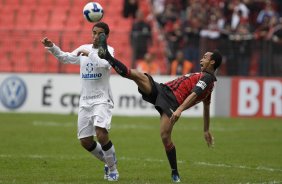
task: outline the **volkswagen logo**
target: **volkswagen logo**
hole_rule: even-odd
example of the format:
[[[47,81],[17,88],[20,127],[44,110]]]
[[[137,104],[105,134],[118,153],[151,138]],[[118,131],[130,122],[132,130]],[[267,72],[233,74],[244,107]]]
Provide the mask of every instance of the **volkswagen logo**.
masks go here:
[[[16,76],[13,76],[8,78],[3,81],[0,87],[0,100],[5,107],[13,110],[18,108],[22,106],[26,99],[27,95],[27,89],[25,84],[23,80]]]

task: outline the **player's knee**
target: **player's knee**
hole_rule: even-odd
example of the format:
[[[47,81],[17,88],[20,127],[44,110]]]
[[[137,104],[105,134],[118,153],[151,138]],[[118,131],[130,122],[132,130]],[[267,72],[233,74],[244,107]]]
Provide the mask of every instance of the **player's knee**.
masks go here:
[[[108,142],[109,138],[107,130],[102,128],[97,128],[96,126],[96,135],[98,142],[102,145],[106,144]]]
[[[95,141],[88,139],[90,138],[82,138],[81,140],[80,138],[80,143],[83,148],[89,151],[92,147],[93,146],[93,142]]]
[[[170,139],[170,134],[168,132],[162,131],[160,134],[163,144],[167,144],[167,143]]]

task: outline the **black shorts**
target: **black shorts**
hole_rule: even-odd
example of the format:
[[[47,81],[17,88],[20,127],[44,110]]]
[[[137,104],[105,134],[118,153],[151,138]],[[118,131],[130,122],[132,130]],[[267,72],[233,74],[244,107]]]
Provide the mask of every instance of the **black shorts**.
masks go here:
[[[168,117],[171,117],[172,113],[179,107],[179,105],[173,93],[170,89],[170,88],[165,85],[164,84],[155,82],[151,76],[145,73],[145,74],[149,79],[152,87],[152,91],[151,94],[147,95],[145,94],[138,88],[139,93],[142,95],[143,100],[144,100],[154,105],[156,109],[160,114],[161,116],[164,112]]]

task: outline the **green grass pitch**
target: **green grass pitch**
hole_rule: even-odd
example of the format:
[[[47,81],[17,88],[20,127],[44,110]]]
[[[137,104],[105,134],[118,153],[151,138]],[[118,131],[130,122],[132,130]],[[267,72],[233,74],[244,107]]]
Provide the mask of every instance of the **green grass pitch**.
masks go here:
[[[178,165],[182,183],[195,184],[273,184],[282,183],[282,119],[211,118],[211,131],[215,138],[215,146],[212,150],[207,147],[203,137],[203,125],[202,118],[180,118],[173,131],[173,138],[177,149]],[[32,114],[0,113],[0,184],[97,184],[110,183],[103,180],[103,164],[82,149],[76,137],[76,115]],[[119,184],[166,184],[171,183],[169,166],[159,135],[159,117],[122,117],[114,116],[112,122],[111,139],[115,145],[118,161],[118,167],[120,174]]]

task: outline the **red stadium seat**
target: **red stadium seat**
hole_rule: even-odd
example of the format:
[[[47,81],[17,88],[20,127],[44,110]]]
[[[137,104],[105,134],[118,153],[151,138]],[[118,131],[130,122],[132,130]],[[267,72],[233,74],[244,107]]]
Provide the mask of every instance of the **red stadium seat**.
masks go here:
[[[82,33],[76,32],[65,32],[62,36],[62,50],[70,52],[82,45],[91,43],[91,31],[83,32]]]
[[[40,7],[36,8],[32,16],[32,25],[31,29],[34,30],[46,30],[48,28],[48,24],[51,12],[51,8],[49,7]]]
[[[73,0],[60,0],[58,1],[59,0],[55,1],[55,5],[59,7],[69,7],[73,6],[74,2]],[[84,1],[80,1],[78,2],[82,2]],[[75,5],[77,6],[76,2]]]
[[[81,10],[82,13],[82,10],[85,4],[89,2],[88,1],[78,0],[71,0],[71,2],[73,2],[72,6],[73,4],[73,8],[77,8]]]
[[[85,24],[85,19],[83,17],[81,8],[76,8],[78,7],[74,8],[73,8],[67,12],[66,21],[66,25],[64,30],[75,31],[79,31],[83,30],[84,22]]]
[[[41,44],[41,41],[40,43],[41,39],[44,39],[42,38],[47,37],[53,42],[57,45],[60,45],[60,41],[61,35],[59,31],[53,30],[45,30],[47,31],[42,31],[40,35],[40,38],[37,38],[35,35],[34,40]],[[42,46],[43,49],[43,45],[39,45]]]
[[[0,41],[0,57],[8,59],[10,64],[5,67],[1,64],[5,69],[1,70],[7,70],[12,68],[14,72],[49,72],[54,73],[64,71],[68,73],[79,73],[79,66],[73,65],[61,65],[51,54],[46,51],[40,42],[43,37],[49,37],[56,45],[60,46],[63,51],[72,51],[83,44],[87,44],[92,42],[91,31],[93,24],[88,22],[83,18],[82,9],[88,1],[78,0],[2,0],[2,4],[0,7],[0,11],[4,16],[0,16],[0,33],[2,38]],[[122,10],[123,0],[105,0],[98,2],[103,6],[106,16],[101,20],[108,23],[111,30],[109,44],[115,48],[115,55],[126,62],[130,62],[131,49],[128,40],[128,32],[132,24],[131,19],[124,19],[122,16]],[[123,47],[122,51],[118,50],[121,44]],[[6,56],[7,52],[11,55]]]
[[[30,70],[30,65],[28,61],[27,51],[26,50],[22,50],[20,49],[16,51],[15,51],[12,53],[10,58],[12,63],[13,63],[13,71],[16,72],[29,72]]]
[[[0,25],[1,29],[13,29],[15,24],[16,18],[16,11],[18,11],[17,7],[11,6],[6,6],[1,8],[1,12],[2,16],[0,16]]]
[[[50,14],[49,26],[48,29],[51,30],[63,30],[65,28],[67,16],[67,13],[69,10],[65,8],[63,8],[57,7],[59,8],[52,9],[51,13]]]
[[[34,7],[38,7],[39,3],[38,5],[38,0],[19,0],[20,3],[19,4],[20,8],[25,8]]]
[[[11,72],[13,69],[11,60],[7,57],[7,53],[1,53],[0,51],[0,72]]]
[[[20,8],[22,9],[18,9],[16,12],[15,29],[22,30],[26,30],[30,29],[31,26],[32,16],[33,11],[36,11],[32,8]]]
[[[46,60],[46,53],[44,47],[40,47],[37,49],[27,50],[26,53],[27,57],[27,61],[30,65],[30,71],[34,73],[44,73],[48,72],[48,66]],[[37,59],[34,59],[35,58]]]
[[[37,1],[38,6],[47,7],[45,6],[54,7],[52,8],[56,7],[56,2],[59,0],[24,0],[27,1]]]
[[[19,5],[21,0],[2,0],[2,4],[5,6],[10,5],[14,6],[18,6]]]
[[[46,67],[47,71],[45,72],[52,73],[59,73],[60,71],[60,65],[61,65],[57,59],[51,54],[46,52],[45,55],[46,63]]]

